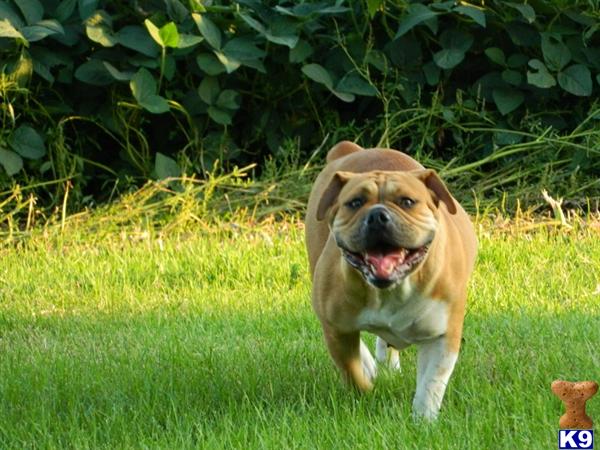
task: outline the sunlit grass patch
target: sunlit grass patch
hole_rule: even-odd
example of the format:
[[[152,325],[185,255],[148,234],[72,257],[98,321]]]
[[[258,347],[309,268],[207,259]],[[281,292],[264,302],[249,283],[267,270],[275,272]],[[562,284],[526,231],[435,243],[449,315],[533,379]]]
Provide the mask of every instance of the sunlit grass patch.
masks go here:
[[[600,363],[595,344],[600,340],[600,242],[591,223],[567,232],[553,225],[516,233],[480,221],[480,254],[469,297],[462,353],[450,383],[439,423],[425,426],[413,423],[409,413],[415,386],[415,353],[413,348],[402,352],[402,374],[382,371],[373,394],[361,396],[344,386],[330,362],[311,306],[302,227],[291,223],[273,223],[254,228],[191,229],[182,234],[156,233],[133,239],[118,233],[86,241],[84,232],[59,239],[34,239],[20,246],[3,248],[0,281],[0,442],[3,448],[452,448],[550,448],[556,445],[556,430],[562,406],[549,390],[553,379],[598,379]],[[592,398],[587,408],[591,417],[600,417],[599,403]]]

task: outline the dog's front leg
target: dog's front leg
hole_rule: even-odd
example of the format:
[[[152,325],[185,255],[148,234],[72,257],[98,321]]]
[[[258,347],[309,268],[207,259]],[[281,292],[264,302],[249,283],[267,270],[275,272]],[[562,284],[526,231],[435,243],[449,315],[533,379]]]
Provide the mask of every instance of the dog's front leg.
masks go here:
[[[452,373],[458,356],[458,352],[449,349],[446,335],[433,340],[425,343],[419,344],[418,348],[417,363],[417,388],[413,403],[413,415],[418,418],[423,418],[429,420],[433,420],[437,418],[447,385],[449,379]]]
[[[371,390],[373,386],[372,381],[376,374],[376,364],[370,352],[364,343],[360,340],[360,332],[343,333],[324,323],[323,328],[325,339],[330,353],[334,361],[341,371],[347,381],[353,384],[362,391],[367,391]]]

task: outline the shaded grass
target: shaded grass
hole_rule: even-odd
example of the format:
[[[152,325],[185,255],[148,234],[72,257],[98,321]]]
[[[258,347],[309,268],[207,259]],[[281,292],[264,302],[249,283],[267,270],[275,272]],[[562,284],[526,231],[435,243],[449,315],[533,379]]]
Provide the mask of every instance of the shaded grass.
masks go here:
[[[467,312],[463,350],[447,393],[440,420],[433,425],[414,424],[409,415],[415,384],[415,350],[402,352],[402,374],[381,373],[374,393],[360,396],[342,385],[331,364],[310,306],[310,289],[300,227],[282,225],[266,231],[208,233],[131,239],[118,235],[90,246],[88,239],[31,240],[19,249],[3,249],[0,279],[0,444],[2,448],[281,448],[555,448],[556,428],[563,407],[548,388],[555,379],[599,379],[600,301],[600,241],[593,231],[565,234],[542,230],[527,234],[498,234],[491,227],[480,230],[481,250]],[[592,418],[600,418],[600,401],[592,399],[587,407]]]

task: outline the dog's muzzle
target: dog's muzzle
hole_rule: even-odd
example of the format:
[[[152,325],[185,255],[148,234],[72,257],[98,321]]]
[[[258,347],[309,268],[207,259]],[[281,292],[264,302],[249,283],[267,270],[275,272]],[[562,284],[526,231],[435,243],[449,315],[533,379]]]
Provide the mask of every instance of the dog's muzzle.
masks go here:
[[[426,257],[433,235],[422,245],[409,247],[402,244],[397,236],[393,219],[388,209],[383,206],[377,206],[372,208],[363,221],[360,241],[364,244],[360,250],[353,250],[336,236],[336,241],[346,261],[353,267],[360,272],[366,281],[378,288],[387,288],[408,276]]]

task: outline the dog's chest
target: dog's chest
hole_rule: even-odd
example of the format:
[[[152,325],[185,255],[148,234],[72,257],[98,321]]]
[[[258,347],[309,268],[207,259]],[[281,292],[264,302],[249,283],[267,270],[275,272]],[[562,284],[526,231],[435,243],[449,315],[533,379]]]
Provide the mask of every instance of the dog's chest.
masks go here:
[[[361,330],[365,330],[374,333],[396,348],[402,348],[412,344],[433,339],[446,333],[448,322],[448,306],[445,302],[424,297],[407,286],[402,286],[392,291],[382,291],[375,300],[361,311],[356,318],[356,326]]]

